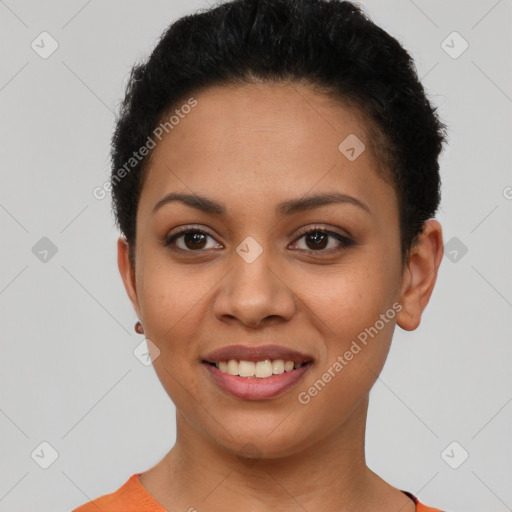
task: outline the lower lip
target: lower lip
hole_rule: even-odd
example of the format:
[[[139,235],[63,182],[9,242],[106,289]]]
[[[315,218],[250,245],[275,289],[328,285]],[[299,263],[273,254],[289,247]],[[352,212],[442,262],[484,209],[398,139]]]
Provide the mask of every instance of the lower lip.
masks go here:
[[[238,398],[249,400],[261,400],[273,398],[282,394],[296,384],[309,370],[313,363],[310,362],[297,369],[281,374],[275,375],[265,378],[256,378],[235,376],[221,371],[217,367],[207,363],[203,363],[217,385],[225,391]]]

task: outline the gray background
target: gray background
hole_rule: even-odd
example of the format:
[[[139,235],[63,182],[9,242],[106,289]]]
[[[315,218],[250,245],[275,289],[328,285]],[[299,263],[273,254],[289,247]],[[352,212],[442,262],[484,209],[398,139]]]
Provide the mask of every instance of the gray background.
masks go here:
[[[108,149],[116,110],[132,63],[148,55],[164,28],[175,18],[208,5],[204,0],[170,1],[0,0],[0,145],[1,178],[0,201],[1,243],[0,298],[2,336],[0,366],[0,511],[67,511],[94,497],[116,490],[131,474],[149,469],[171,448],[175,437],[174,409],[150,366],[144,366],[132,353],[144,338],[132,331],[136,318],[123,287],[116,264],[116,238],[108,197],[97,201],[91,191],[108,180]],[[478,1],[374,0],[361,2],[374,21],[400,40],[416,59],[419,74],[449,128],[450,143],[442,158],[443,199],[439,215],[447,245],[435,291],[418,330],[410,333],[398,328],[386,366],[372,393],[367,432],[367,459],[371,468],[396,487],[416,493],[423,503],[458,512],[512,510],[512,374],[511,370],[512,240],[509,221],[512,209],[511,139],[512,109],[511,0],[482,0]],[[45,60],[30,47],[42,31],[48,31],[60,46]],[[470,46],[460,55],[464,42],[451,33],[456,30]],[[57,253],[43,253],[49,241],[57,247]],[[59,456],[52,464],[52,452],[42,441],[54,447]],[[462,464],[464,449],[470,455]]]

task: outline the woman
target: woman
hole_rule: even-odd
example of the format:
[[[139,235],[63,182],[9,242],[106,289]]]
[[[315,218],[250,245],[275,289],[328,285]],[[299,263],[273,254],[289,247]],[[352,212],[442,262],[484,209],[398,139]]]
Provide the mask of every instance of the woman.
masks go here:
[[[235,0],[171,24],[146,62],[133,68],[112,144],[112,195],[117,222],[122,234],[118,241],[118,263],[123,282],[139,320],[135,331],[145,335],[155,371],[176,408],[177,436],[175,445],[154,468],[133,475],[119,490],[77,508],[74,512],[270,510],[417,512],[434,511],[408,492],[393,487],[365,466],[364,439],[369,393],[385,363],[395,326],[414,331],[432,293],[443,252],[442,229],[434,217],[441,197],[438,158],[445,140],[445,128],[427,99],[408,52],[350,2],[310,0]]]

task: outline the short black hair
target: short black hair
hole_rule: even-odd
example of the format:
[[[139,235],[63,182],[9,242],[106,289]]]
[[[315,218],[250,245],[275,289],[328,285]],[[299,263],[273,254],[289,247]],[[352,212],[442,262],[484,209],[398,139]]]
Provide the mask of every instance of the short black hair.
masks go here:
[[[434,216],[439,205],[441,185],[438,158],[446,138],[446,127],[429,101],[417,74],[413,59],[397,40],[371,21],[360,6],[348,1],[330,0],[232,0],[178,19],[165,30],[151,54],[145,61],[134,65],[131,71],[112,139],[111,150],[112,171],[110,183],[116,224],[129,243],[131,263],[135,265],[136,222],[137,208],[151,153],[133,158],[134,152],[148,144],[154,131],[166,116],[193,94],[212,86],[245,84],[259,82],[287,82],[310,85],[314,88],[357,108],[364,117],[374,146],[378,148],[377,159],[385,166],[387,179],[395,187],[400,215],[401,254],[404,261],[422,230],[425,221]]]

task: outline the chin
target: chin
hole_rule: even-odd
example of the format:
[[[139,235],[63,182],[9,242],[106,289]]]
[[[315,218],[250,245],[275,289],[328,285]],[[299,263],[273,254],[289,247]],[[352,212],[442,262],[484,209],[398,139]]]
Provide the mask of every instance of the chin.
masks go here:
[[[219,448],[239,457],[250,460],[259,459],[275,459],[287,457],[300,453],[307,445],[312,444],[311,439],[317,437],[319,433],[310,432],[303,421],[298,425],[293,424],[281,416],[275,417],[271,421],[259,422],[254,419],[250,422],[240,421],[236,423],[237,427],[235,432],[231,429],[217,429],[215,433],[211,432],[209,436],[215,440]],[[233,435],[227,434],[226,430]]]

